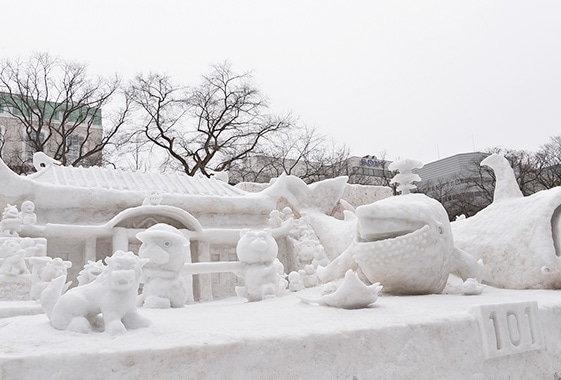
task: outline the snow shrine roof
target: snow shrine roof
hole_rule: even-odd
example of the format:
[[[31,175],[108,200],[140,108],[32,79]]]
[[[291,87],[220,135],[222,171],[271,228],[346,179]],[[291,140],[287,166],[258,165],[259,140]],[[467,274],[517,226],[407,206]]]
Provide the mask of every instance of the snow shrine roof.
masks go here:
[[[62,166],[51,164],[26,177],[35,181],[54,185],[96,189],[108,189],[124,191],[157,192],[164,194],[169,193],[191,195],[216,196],[242,196],[248,194],[242,190],[229,185],[222,181],[200,175],[196,176],[189,176],[183,173],[162,173],[142,172],[96,167],[80,167]]]

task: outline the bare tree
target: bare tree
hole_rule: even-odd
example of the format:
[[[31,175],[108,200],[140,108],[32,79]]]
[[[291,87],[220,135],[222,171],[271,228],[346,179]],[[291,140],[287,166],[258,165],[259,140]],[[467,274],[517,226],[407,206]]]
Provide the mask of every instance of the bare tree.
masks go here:
[[[235,163],[246,158],[257,150],[267,136],[287,129],[291,126],[289,117],[274,117],[268,111],[267,102],[255,86],[249,73],[235,74],[227,63],[215,66],[209,75],[204,76],[201,84],[193,88],[189,88],[173,83],[169,77],[157,74],[138,75],[130,87],[130,95],[141,115],[143,122],[141,131],[144,137],[158,148],[163,154],[165,167],[181,170],[190,175],[197,173],[210,176],[212,171],[228,170]]]
[[[535,163],[536,169],[539,173],[538,180],[543,187],[547,189],[552,188],[557,186],[561,186],[561,136],[553,136],[548,143],[542,145],[539,150],[535,154]]]
[[[9,115],[9,128],[12,132],[18,130],[18,137],[11,138],[23,140],[23,149],[12,149],[5,158],[9,166],[18,167],[21,172],[29,171],[32,153],[38,151],[43,151],[63,164],[83,165],[101,164],[102,151],[112,140],[117,132],[125,124],[130,105],[125,101],[123,106],[105,119],[106,123],[102,125],[101,107],[108,105],[117,95],[120,83],[119,78],[107,79],[88,76],[86,64],[75,63],[51,57],[47,54],[37,53],[27,60],[5,60],[0,63],[0,108]],[[6,138],[10,134],[5,130]]]
[[[306,127],[300,127],[294,122],[290,122],[291,126],[284,131],[267,136],[263,144],[245,160],[239,162],[230,168],[231,177],[233,181],[266,182],[283,174],[294,175],[309,183],[348,174],[347,160],[349,155],[346,146],[338,146],[326,136],[319,133],[316,128]]]

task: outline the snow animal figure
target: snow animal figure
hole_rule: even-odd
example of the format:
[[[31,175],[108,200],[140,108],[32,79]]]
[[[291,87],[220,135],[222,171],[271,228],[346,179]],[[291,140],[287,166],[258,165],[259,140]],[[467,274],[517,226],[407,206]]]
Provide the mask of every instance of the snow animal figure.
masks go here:
[[[4,210],[2,215],[2,219],[0,223],[0,236],[18,237],[21,229],[21,220],[16,206],[8,204]]]
[[[279,266],[280,262],[277,258],[278,250],[278,246],[269,228],[261,230],[253,230],[245,229],[241,231],[239,240],[236,249],[238,257],[242,264],[242,269],[235,274],[243,278],[245,282],[245,286],[236,286],[235,291],[238,296],[248,299],[251,302],[279,296],[285,292],[283,277],[279,273]]]
[[[30,274],[24,259],[25,251],[20,249],[20,244],[14,240],[8,238],[0,247],[0,258],[3,258],[0,268],[0,274],[15,276],[23,274]]]
[[[35,207],[34,203],[29,200],[22,202],[21,207],[20,217],[22,225],[32,225],[36,223],[37,221],[37,217],[35,213],[34,214]]]
[[[55,258],[45,256],[43,257],[30,257],[28,260],[32,267],[33,282],[30,291],[31,299],[36,300],[40,298],[41,294],[51,281],[61,276],[67,277],[67,270],[72,266],[72,262],[63,260],[59,257]],[[71,281],[68,281],[65,286],[64,291],[70,286]]]
[[[493,202],[473,216],[452,223],[452,229],[457,247],[468,250],[475,257],[484,261],[485,267],[483,278],[484,283],[495,287],[517,289],[561,289],[561,186],[540,191],[529,196],[523,196],[516,181],[512,168],[506,159],[499,155],[493,154],[484,159],[480,164],[491,167],[495,174],[496,182]]]
[[[144,268],[142,280],[144,284],[142,293],[139,297],[138,302],[140,306],[152,308],[176,308],[185,306],[187,295],[185,280],[180,273],[190,252],[190,242],[179,230],[172,226],[161,223],[153,226],[135,236],[142,242],[139,251],[139,257],[151,260]]]
[[[365,308],[376,302],[378,298],[378,293],[384,288],[378,283],[368,285],[364,284],[353,270],[349,269],[346,273],[342,284],[332,293],[323,296],[316,300],[299,297],[302,302],[309,304],[315,304],[346,309],[352,309]]]
[[[52,281],[50,285],[44,290],[40,300],[44,311],[53,327],[60,330],[66,330],[83,333],[88,333],[96,323],[96,318],[101,314],[103,318],[105,332],[112,334],[119,334],[131,329],[149,326],[150,322],[146,318],[139,314],[136,308],[136,301],[142,267],[148,260],[140,258],[131,252],[117,251],[111,256],[105,259],[107,266],[101,275],[89,284],[73,288],[61,295],[64,285],[65,277],[61,276]]]
[[[105,266],[102,261],[103,260],[94,261],[89,260],[84,266],[82,270],[79,273],[77,277],[78,283],[78,287],[92,282],[104,271]]]
[[[54,159],[48,156],[43,152],[36,152],[33,156],[33,162],[34,168],[38,171],[39,171],[45,168],[53,165],[57,165],[57,166],[61,164],[61,162]]]
[[[306,288],[299,272],[295,271],[293,271],[288,274],[289,290],[289,291],[293,292],[297,292],[302,290]]]
[[[408,194],[383,199],[368,205],[357,207],[356,214],[358,218],[357,235],[349,247],[326,267],[317,267],[317,274],[324,283],[342,277],[348,269],[359,270],[370,283],[380,282],[384,287],[384,292],[391,294],[422,294],[441,293],[445,286],[450,273],[457,273],[462,279],[473,278],[482,279],[482,263],[475,260],[471,255],[455,247],[449,220],[446,211],[440,203],[422,194]]]

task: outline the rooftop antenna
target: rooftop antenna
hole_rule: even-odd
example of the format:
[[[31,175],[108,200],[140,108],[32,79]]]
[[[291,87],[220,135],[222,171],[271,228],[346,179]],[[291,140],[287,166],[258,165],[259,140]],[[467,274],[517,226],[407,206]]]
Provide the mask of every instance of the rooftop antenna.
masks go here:
[[[436,147],[437,149],[437,159],[440,159],[439,147],[437,143]]]

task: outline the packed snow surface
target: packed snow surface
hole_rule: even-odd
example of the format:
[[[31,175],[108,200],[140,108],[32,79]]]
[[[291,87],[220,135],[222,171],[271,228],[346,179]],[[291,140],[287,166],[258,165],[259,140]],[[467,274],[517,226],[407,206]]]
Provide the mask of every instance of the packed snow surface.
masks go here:
[[[152,379],[156,378],[207,379],[307,378],[312,379],[386,379],[390,378],[449,379],[555,378],[561,371],[561,299],[557,290],[507,290],[488,287],[480,296],[462,296],[459,290],[460,282],[450,281],[444,294],[419,296],[380,296],[376,303],[365,309],[350,310],[308,305],[299,300],[299,296],[320,297],[321,287],[258,302],[249,302],[239,297],[190,305],[176,309],[139,309],[140,313],[153,323],[150,327],[134,330],[115,336],[100,332],[83,334],[53,329],[44,314],[22,315],[0,319],[0,379]],[[485,359],[477,313],[478,305],[516,303],[525,301],[537,301],[545,339],[545,348],[491,359]],[[33,302],[20,302],[20,313],[25,306],[32,310]],[[18,303],[11,302],[4,306],[8,309],[17,307]]]

